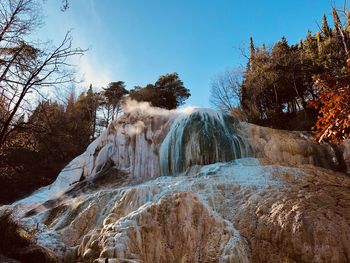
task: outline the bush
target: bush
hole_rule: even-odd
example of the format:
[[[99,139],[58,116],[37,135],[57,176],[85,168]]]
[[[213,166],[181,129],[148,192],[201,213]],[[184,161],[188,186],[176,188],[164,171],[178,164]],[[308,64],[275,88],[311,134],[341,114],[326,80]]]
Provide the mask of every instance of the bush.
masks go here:
[[[49,250],[36,244],[35,245],[35,241],[33,232],[28,232],[19,224],[14,220],[12,210],[4,210],[0,215],[0,254],[13,259],[19,260],[20,262],[33,263],[54,263],[58,262],[57,257]]]
[[[12,216],[12,210],[4,210],[0,216],[0,254],[7,256],[11,256],[14,252],[14,251],[18,249],[23,248],[29,245],[33,242],[28,234],[19,224],[15,222]]]
[[[326,141],[338,143],[346,139],[350,139],[350,76],[340,77],[334,77],[327,75],[319,77],[316,81],[316,83],[318,90],[318,98],[310,103],[310,106],[318,110],[319,114],[314,128],[317,132],[315,140],[319,142]]]

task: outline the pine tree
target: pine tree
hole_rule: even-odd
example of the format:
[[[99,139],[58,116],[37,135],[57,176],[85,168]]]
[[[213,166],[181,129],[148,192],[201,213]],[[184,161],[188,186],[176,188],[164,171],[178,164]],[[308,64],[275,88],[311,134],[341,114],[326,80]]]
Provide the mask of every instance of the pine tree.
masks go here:
[[[300,40],[298,46],[299,49],[303,49],[303,45],[304,45],[302,40]]]
[[[179,78],[178,73],[174,72],[175,73],[169,73],[165,75],[159,77],[154,85],[162,99],[162,103],[161,107],[169,109],[175,109],[179,106],[183,105],[185,100],[191,97],[190,90],[185,87],[181,79]]]
[[[346,20],[346,24],[345,29],[348,34],[350,34],[350,11],[348,11],[347,14]]]
[[[343,27],[341,21],[337,12],[335,8],[333,8],[332,11],[333,20],[335,28],[337,31],[339,35],[339,31],[342,31],[343,29]]]
[[[250,56],[252,59],[255,53],[255,48],[254,44],[253,39],[254,38],[250,37]]]
[[[281,39],[281,44],[284,46],[288,46],[288,44],[287,40],[285,36],[284,35]]]
[[[149,84],[145,87],[136,87],[130,91],[130,98],[139,101],[145,101],[149,102],[152,106],[157,107],[168,109],[174,109],[183,104],[185,100],[191,97],[190,90],[186,88],[176,72],[168,74],[159,77],[155,84]]]
[[[249,70],[253,70],[254,66],[254,62],[255,48],[254,44],[253,39],[254,38],[250,37],[250,52],[248,61],[247,65],[248,65]]]
[[[331,30],[328,24],[327,18],[324,13],[322,20],[322,28],[321,26],[322,34],[326,37],[331,37]]]
[[[342,23],[337,12],[335,8],[333,8],[332,12],[334,23],[334,25],[338,35],[340,36],[343,44],[344,50],[347,56],[349,54],[347,44],[347,37],[344,31]]]
[[[128,92],[125,87],[126,87],[124,82],[122,81],[116,81],[118,82],[113,82],[109,83],[107,89],[106,87],[102,93],[102,94],[105,98],[105,105],[107,108],[108,113],[107,122],[107,127],[109,122],[109,121],[113,121],[117,117],[121,110],[121,105],[122,99],[126,94],[127,96]],[[111,120],[108,120],[110,116]]]
[[[316,62],[318,55],[318,50],[317,41],[316,39],[312,34],[310,30],[308,30],[306,38],[304,41],[303,48],[304,53],[305,57],[306,58],[312,63]]]
[[[75,96],[73,90],[70,94],[68,101],[67,100],[66,112],[73,112],[74,110],[75,100]]]
[[[321,35],[318,31],[315,35],[315,36],[317,43],[317,48],[318,54],[319,56],[322,52],[322,42]]]
[[[92,84],[90,84],[90,86],[87,92],[86,97],[87,108],[90,114],[90,115],[92,122],[91,132],[92,138],[93,139],[95,138],[97,121],[97,111],[101,104],[101,101],[99,93],[97,93],[93,92]]]

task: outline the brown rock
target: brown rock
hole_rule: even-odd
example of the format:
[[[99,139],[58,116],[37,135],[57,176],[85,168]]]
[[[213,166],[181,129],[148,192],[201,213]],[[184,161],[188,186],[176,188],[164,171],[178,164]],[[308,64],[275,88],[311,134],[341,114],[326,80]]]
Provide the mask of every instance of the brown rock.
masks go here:
[[[20,249],[17,251],[13,253],[13,258],[14,257],[21,262],[32,263],[55,263],[59,261],[53,252],[43,247],[36,245],[30,245],[30,246]]]
[[[248,196],[249,205],[233,217],[237,227],[249,243],[252,253],[252,262],[350,262],[350,180],[341,174],[333,174],[329,171],[307,167],[302,170],[306,175],[291,179],[288,186],[279,191],[272,191],[260,199],[252,199]],[[305,187],[305,181],[313,181]]]
[[[252,124],[247,123],[243,125],[243,129],[251,146],[254,156],[261,158],[264,163],[269,164],[280,164],[290,166],[305,164],[309,164],[329,169],[341,170],[341,165],[334,148],[328,144],[320,144],[313,142],[312,135],[304,132],[292,132],[281,130],[273,129]]]
[[[101,236],[99,240],[103,247],[101,252],[99,258],[137,260],[141,262],[218,262],[221,257],[224,250],[226,248],[226,260],[222,262],[248,262],[245,255],[239,255],[238,246],[244,247],[244,243],[238,239],[236,242],[237,248],[234,247],[230,248],[226,246],[231,238],[235,235],[234,230],[228,223],[216,215],[202,204],[197,195],[190,193],[178,193],[162,199],[156,204],[147,206],[141,209],[137,212],[118,221],[112,227],[107,229]],[[235,257],[232,255],[236,253]]]

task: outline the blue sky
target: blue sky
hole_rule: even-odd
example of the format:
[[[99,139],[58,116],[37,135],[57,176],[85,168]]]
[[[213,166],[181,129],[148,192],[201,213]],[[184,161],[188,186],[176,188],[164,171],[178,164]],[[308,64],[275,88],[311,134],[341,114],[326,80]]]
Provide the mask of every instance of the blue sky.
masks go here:
[[[172,72],[178,72],[186,87],[190,89],[192,94],[186,105],[209,107],[210,87],[211,80],[219,73],[228,68],[232,68],[246,64],[241,52],[242,47],[248,48],[250,35],[258,45],[265,42],[269,46],[285,35],[289,43],[295,43],[305,36],[308,29],[316,32],[324,12],[329,18],[330,23],[331,0],[291,0],[287,1],[267,0],[240,1],[236,0],[129,0],[70,0],[70,8],[65,12],[60,12],[60,0],[49,0],[44,3],[45,25],[37,34],[41,40],[52,40],[54,44],[59,43],[67,30],[71,29],[75,45],[89,49],[85,56],[77,61],[79,74],[83,77],[85,87],[91,82],[96,89],[105,86],[112,81],[124,81],[129,89],[137,85],[141,86],[155,82],[160,75]]]

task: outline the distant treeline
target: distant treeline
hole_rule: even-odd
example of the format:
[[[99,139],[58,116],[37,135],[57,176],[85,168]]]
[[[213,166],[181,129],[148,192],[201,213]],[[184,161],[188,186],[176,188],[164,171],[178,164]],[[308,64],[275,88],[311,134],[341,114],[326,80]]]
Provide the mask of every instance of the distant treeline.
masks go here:
[[[320,108],[310,107],[310,101],[319,101],[319,94],[323,88],[317,87],[317,80],[327,78],[339,79],[348,76],[348,66],[346,62],[349,57],[350,39],[350,11],[332,9],[333,20],[333,29],[329,24],[325,15],[323,16],[319,31],[313,34],[309,30],[304,38],[298,44],[290,45],[285,37],[269,48],[264,44],[258,48],[251,37],[250,42],[250,51],[247,57],[247,64],[244,70],[239,73],[235,72],[227,72],[214,81],[212,86],[213,104],[217,107],[232,111],[239,106],[248,121],[261,125],[290,130],[310,130],[315,124],[317,118],[323,118],[324,114],[320,115]],[[234,100],[239,101],[241,105],[233,104]]]

